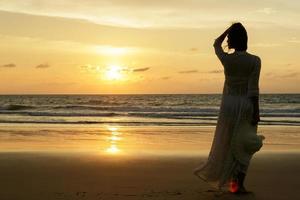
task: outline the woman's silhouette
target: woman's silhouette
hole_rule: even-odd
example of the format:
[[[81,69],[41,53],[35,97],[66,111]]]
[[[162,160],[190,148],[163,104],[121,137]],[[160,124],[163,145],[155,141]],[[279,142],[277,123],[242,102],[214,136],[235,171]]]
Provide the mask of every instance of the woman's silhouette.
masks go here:
[[[230,191],[236,193],[246,192],[244,185],[244,181],[252,155],[262,147],[262,141],[265,137],[257,135],[257,125],[260,120],[259,115],[259,78],[261,66],[261,61],[259,57],[246,52],[248,39],[246,30],[241,23],[234,23],[222,34],[215,40],[214,45],[215,52],[224,67],[225,81],[224,85],[221,105],[214,137],[210,153],[207,162],[203,165],[199,167],[194,171],[195,175],[208,182],[219,189],[221,189],[225,186],[229,186]],[[227,35],[228,48],[236,50],[231,54],[224,52],[221,45]]]

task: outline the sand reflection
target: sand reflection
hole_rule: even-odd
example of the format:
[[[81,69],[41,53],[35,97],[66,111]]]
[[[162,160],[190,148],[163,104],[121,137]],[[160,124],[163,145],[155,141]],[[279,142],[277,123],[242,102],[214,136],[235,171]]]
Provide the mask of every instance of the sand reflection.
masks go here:
[[[106,128],[110,133],[111,134],[107,139],[110,144],[110,145],[105,151],[110,154],[117,154],[121,152],[121,148],[120,150],[119,145],[120,140],[122,140],[122,136],[121,138],[122,133],[120,131],[119,127],[110,126]]]

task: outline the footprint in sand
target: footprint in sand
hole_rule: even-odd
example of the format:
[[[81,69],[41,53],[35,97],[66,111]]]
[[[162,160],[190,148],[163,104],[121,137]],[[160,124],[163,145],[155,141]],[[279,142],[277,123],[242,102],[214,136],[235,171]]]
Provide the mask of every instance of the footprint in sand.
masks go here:
[[[86,192],[76,192],[76,196],[79,197],[83,198],[84,197],[86,196]]]
[[[56,192],[55,195],[55,199],[59,200],[63,200],[64,198],[64,193],[60,192]]]
[[[165,192],[169,195],[175,196],[176,195],[182,195],[182,192],[181,192],[177,190],[173,191],[167,191]]]

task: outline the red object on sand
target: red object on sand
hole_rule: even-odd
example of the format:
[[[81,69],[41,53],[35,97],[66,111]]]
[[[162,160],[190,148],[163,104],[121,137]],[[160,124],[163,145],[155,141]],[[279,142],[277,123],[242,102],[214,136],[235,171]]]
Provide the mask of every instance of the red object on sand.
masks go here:
[[[235,193],[238,191],[238,183],[235,181],[230,181],[229,190],[230,192]]]

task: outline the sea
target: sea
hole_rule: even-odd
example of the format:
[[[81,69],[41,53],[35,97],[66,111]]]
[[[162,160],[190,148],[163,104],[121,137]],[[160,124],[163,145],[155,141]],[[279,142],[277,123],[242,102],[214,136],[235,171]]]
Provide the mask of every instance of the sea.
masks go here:
[[[221,100],[221,94],[161,94],[153,95],[148,94],[144,95],[0,95],[0,124],[66,124],[108,124],[127,126],[209,126],[216,124]],[[260,99],[260,103],[261,125],[277,125],[300,126],[300,94],[261,94]]]

